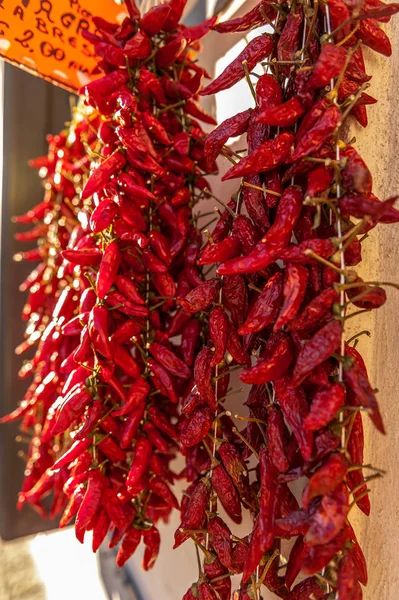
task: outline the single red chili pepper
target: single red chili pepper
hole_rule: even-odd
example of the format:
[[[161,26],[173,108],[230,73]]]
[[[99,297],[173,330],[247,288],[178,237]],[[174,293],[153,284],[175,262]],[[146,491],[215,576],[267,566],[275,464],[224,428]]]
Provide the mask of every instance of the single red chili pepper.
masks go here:
[[[14,223],[34,223],[43,218],[49,206],[47,201],[43,201],[22,215],[16,216],[12,219]],[[40,166],[37,167],[40,168]]]
[[[328,140],[340,123],[342,116],[341,111],[334,105],[326,109],[325,111],[319,119],[300,139],[294,151],[289,160],[289,162],[297,161],[316,152]]]
[[[138,31],[125,45],[123,52],[128,59],[144,60],[148,58],[152,51],[152,46],[151,41],[148,35],[143,31]]]
[[[310,502],[315,497],[328,494],[333,491],[343,480],[346,475],[348,466],[347,462],[343,455],[338,453],[333,453],[327,460],[311,477],[308,485],[305,489],[302,496],[302,503],[305,509],[307,509]]]
[[[62,251],[62,255],[64,259],[76,265],[85,266],[95,266],[101,263],[102,256],[102,251],[98,248],[84,248],[76,250],[69,249]]]
[[[211,362],[211,366],[215,366],[223,360],[227,345],[230,326],[228,318],[223,308],[216,306],[211,312],[209,318],[209,335],[215,349],[212,361]]]
[[[136,317],[143,317],[148,316],[149,310],[146,306],[134,304],[128,300],[121,294],[117,292],[109,292],[106,297],[106,302],[111,306],[117,308],[121,312],[129,316]]]
[[[113,93],[116,89],[124,84],[128,81],[128,74],[126,70],[115,70],[101,78],[90,82],[82,87],[79,91],[80,94],[85,95],[89,97],[106,96]]]
[[[309,411],[305,393],[301,387],[294,387],[290,376],[285,375],[274,381],[275,393],[287,423],[291,428],[300,448],[304,461],[308,461],[312,453],[313,441],[313,437],[312,433],[303,429],[303,422]]]
[[[204,148],[205,158],[205,163],[209,171],[212,171],[216,169],[216,159],[225,145],[229,138],[242,135],[247,130],[252,110],[248,109],[224,121],[209,134],[206,139]]]
[[[309,332],[317,328],[321,320],[329,311],[331,306],[338,298],[337,293],[334,289],[330,288],[324,290],[312,300],[307,305],[294,321],[289,324],[289,329],[295,331],[304,331]]]
[[[285,23],[277,43],[277,56],[279,61],[293,61],[295,53],[299,48],[300,40],[300,32],[303,20],[303,12],[300,6],[291,11]],[[288,66],[282,65],[281,72],[288,77],[290,70],[289,64]]]
[[[82,502],[77,513],[75,524],[75,531],[77,539],[82,543],[83,543],[85,532],[96,515],[97,512],[100,507],[102,495],[105,488],[105,479],[101,472],[97,469],[90,472],[88,479],[88,485]]]
[[[336,249],[331,239],[315,238],[313,239],[305,240],[297,244],[293,244],[286,247],[278,254],[278,258],[286,263],[307,264],[316,264],[316,259],[309,253],[306,252],[310,250],[316,254],[324,258],[329,258],[335,253]]]
[[[168,486],[158,475],[150,479],[149,485],[150,489],[156,494],[163,499],[174,508],[179,509],[179,504],[177,499]]]
[[[177,392],[175,388],[175,382],[173,378],[163,366],[158,362],[152,359],[147,361],[147,365],[150,371],[150,374],[153,379],[155,386],[160,390],[162,394],[169,398],[173,403],[177,404],[179,399]]]
[[[110,435],[103,438],[97,445],[103,454],[111,461],[115,463],[126,460],[126,454],[119,446]]]
[[[121,262],[121,256],[118,244],[114,241],[109,244],[106,249],[102,258],[97,278],[97,294],[100,299],[104,299],[114,282]]]
[[[346,191],[351,190],[359,193],[360,194],[369,195],[372,190],[372,176],[366,164],[360,156],[352,146],[348,146],[342,151],[341,155],[347,158],[347,162],[341,173],[341,180]]]
[[[178,302],[187,312],[192,313],[204,310],[210,306],[216,299],[218,295],[220,287],[220,280],[216,279],[210,279],[199,285],[190,292],[185,298],[180,297],[176,298]]]
[[[332,320],[314,334],[312,338],[304,345],[299,354],[294,368],[293,381],[294,385],[297,385],[306,378],[311,371],[317,366],[329,358],[339,346],[341,342],[342,328],[340,324],[337,320]]]
[[[233,276],[224,277],[223,281],[222,296],[223,305],[230,313],[234,326],[238,329],[244,322],[248,307],[248,296],[247,287],[244,279],[238,275],[231,275]]]
[[[239,328],[238,333],[242,335],[262,330],[275,320],[281,302],[283,290],[283,277],[282,273],[278,272],[270,278],[264,287],[261,293],[258,297],[249,313],[248,317],[244,324]]]
[[[149,350],[153,357],[171,373],[177,377],[185,378],[189,378],[191,374],[191,371],[187,365],[180,359],[168,348],[156,342],[152,342],[149,348]]]
[[[55,475],[56,473],[51,469],[47,469],[31,489],[26,492],[21,493],[19,497],[19,501],[36,503],[48,494],[53,488]]]
[[[117,378],[113,374],[113,370],[110,371],[108,365],[103,366],[100,372],[100,377],[102,377],[105,382],[110,385],[117,395],[123,402],[127,402],[127,395],[123,383]]]
[[[302,102],[298,96],[294,96],[287,101],[274,107],[268,108],[258,116],[258,121],[259,121],[268,125],[273,126],[289,127],[298,121],[300,117],[304,114],[305,108]]]
[[[122,449],[127,449],[131,444],[133,439],[144,416],[145,408],[145,403],[143,402],[131,411],[124,422],[121,434],[120,440],[120,444]]]
[[[345,401],[345,389],[339,384],[334,384],[329,387],[318,391],[313,398],[310,412],[303,424],[303,428],[315,431],[323,427],[329,423],[337,412],[343,405]]]
[[[155,116],[148,112],[145,112],[142,114],[143,122],[150,134],[160,143],[167,146],[171,145],[171,140],[167,132],[162,124]]]
[[[265,35],[261,35],[250,41],[246,47],[230,65],[209,85],[201,91],[201,95],[208,95],[216,93],[229,88],[245,77],[245,73],[242,62],[246,61],[249,73],[258,62],[269,56],[272,50],[273,46],[272,38]]]
[[[74,440],[82,440],[86,438],[93,430],[100,418],[102,413],[103,407],[101,400],[94,400],[88,410],[87,415],[82,426],[74,435]]]
[[[119,326],[110,337],[111,341],[121,345],[127,342],[133,337],[137,335],[142,331],[140,325],[133,320],[127,320]]]
[[[197,262],[198,265],[207,265],[222,262],[234,257],[239,253],[240,246],[238,238],[236,236],[232,235],[219,242],[207,245],[201,254]]]
[[[213,351],[208,347],[204,347],[197,355],[194,365],[194,380],[201,398],[202,402],[207,404],[214,409],[216,408],[216,398],[215,391],[212,385],[212,373]]]
[[[123,539],[116,558],[116,563],[118,567],[122,567],[133,554],[136,550],[141,540],[142,531],[133,527],[125,534]]]
[[[350,14],[349,9],[345,3],[341,0],[331,0],[329,8],[331,23],[333,30],[338,29],[337,35],[335,37],[336,41],[340,41],[345,38],[350,32],[351,27],[350,20]],[[325,7],[322,8],[323,12],[325,12]]]
[[[143,377],[139,377],[132,383],[129,389],[126,403],[119,409],[112,413],[114,417],[117,417],[129,414],[138,407],[147,399],[150,392],[150,386],[147,382]]]
[[[359,84],[348,79],[344,77],[338,89],[338,99],[341,103],[349,97],[349,96],[357,94],[360,88]],[[364,93],[359,96],[354,108],[362,106],[376,103],[376,99],[369,95]],[[353,109],[352,108],[352,115],[357,113],[353,113]]]
[[[182,509],[182,521],[179,528],[175,531],[175,541],[174,548],[179,547],[185,540],[189,538],[190,534],[184,533],[183,529],[199,529],[204,521],[205,517],[205,512],[209,505],[211,490],[210,481],[204,478],[197,483],[192,491],[188,502],[183,511],[183,506]]]
[[[85,387],[78,385],[69,392],[69,393],[64,399],[62,403],[59,407],[56,414],[53,426],[51,431],[52,435],[57,435],[66,431],[83,413],[85,408],[92,398],[90,392]]]
[[[126,482],[126,485],[128,489],[134,486],[140,479],[147,469],[152,451],[152,447],[150,443],[147,439],[143,437],[139,437],[135,444],[133,461],[130,468]]]
[[[347,445],[348,450],[352,463],[362,465],[363,461],[364,435],[361,412],[357,412],[353,421]],[[358,490],[354,496],[356,502],[358,506],[366,515],[370,515],[370,501],[368,495],[361,497],[367,488],[363,473],[361,468],[352,471],[348,471],[347,476],[348,485],[350,489],[356,488]]]
[[[116,152],[101,163],[99,167],[95,170],[93,172],[86,184],[81,196],[82,201],[83,200],[87,199],[95,193],[100,191],[108,182],[111,176],[120,173],[126,163],[126,157],[120,152]]]
[[[172,40],[160,48],[158,50],[155,58],[157,67],[162,69],[166,69],[180,57],[184,51],[186,47],[187,43],[186,39],[182,37],[177,37]]]
[[[232,481],[224,468],[220,463],[212,469],[211,479],[213,488],[227,513],[235,523],[240,523],[242,519],[242,514],[241,503],[236,489]]]
[[[155,426],[161,431],[173,439],[177,439],[178,437],[175,427],[174,427],[163,413],[155,406],[151,406],[148,410],[148,416]]]
[[[194,361],[195,352],[197,347],[198,341],[200,337],[201,331],[201,326],[200,322],[196,319],[191,319],[185,326],[182,332],[180,349],[183,359],[188,366],[191,367]]]
[[[247,13],[242,16],[220,23],[215,24],[212,29],[220,33],[233,33],[247,31],[257,27],[275,18],[275,10],[267,0],[261,0],[256,6]]]
[[[303,540],[303,536],[298,536],[290,552],[285,575],[285,583],[289,591],[300,572],[303,558],[307,550]]]
[[[143,569],[146,571],[150,570],[154,565],[159,553],[160,543],[160,535],[158,529],[152,525],[151,529],[143,530],[143,539],[145,546],[145,550],[143,560]]]
[[[309,546],[316,546],[329,543],[342,529],[345,523],[349,508],[349,496],[348,489],[345,483],[341,483],[336,487],[334,491],[322,498],[320,503],[309,519],[309,528],[305,536],[305,543]]]
[[[180,441],[183,446],[189,447],[194,446],[201,442],[206,437],[210,430],[213,422],[214,412],[208,404],[202,404],[193,410],[191,415],[183,422],[181,426]]]
[[[129,278],[123,275],[118,275],[115,280],[115,284],[120,293],[122,294],[132,302],[135,304],[139,304],[144,305],[145,301],[142,297],[140,293],[136,284]]]
[[[392,49],[390,41],[387,35],[373,19],[362,19],[360,22],[359,28],[357,35],[362,41],[363,44],[369,47],[374,51],[389,57],[392,53]]]
[[[108,532],[110,524],[110,520],[105,510],[100,508],[94,520],[93,525],[93,533],[92,548],[93,552],[97,552],[104,540]]]
[[[259,564],[263,554],[261,543],[259,520],[259,516],[255,521],[251,536],[247,557],[244,566],[243,574],[242,578],[245,583],[256,570]]]
[[[369,198],[353,193],[348,193],[341,198],[339,204],[343,214],[351,215],[357,218],[362,218],[367,215],[376,218],[379,222],[383,222],[387,219],[392,222],[396,219],[399,219],[398,211],[392,207],[393,203],[397,201],[397,197],[395,196],[383,202],[375,201],[374,197]]]
[[[367,585],[368,581],[368,577],[366,561],[360,546],[358,542],[354,530],[348,522],[347,535],[353,545],[352,550],[352,556],[355,566],[358,580],[364,585]]]
[[[314,577],[306,579],[296,585],[288,596],[286,596],[287,600],[306,600],[312,597],[316,600],[324,596],[324,590]]]
[[[279,203],[275,220],[273,224],[251,253],[250,255],[242,258],[233,259],[222,265],[218,268],[218,272],[222,275],[228,275],[240,273],[249,273],[258,271],[264,268],[273,262],[282,249],[287,246],[291,238],[292,232],[299,217],[303,203],[302,191],[296,186],[291,186],[284,191]]]
[[[259,235],[251,219],[244,215],[238,215],[236,219],[234,220],[232,230],[232,235],[231,237],[235,236],[238,240],[241,247],[241,251],[244,255],[248,255],[252,251],[259,239]]]
[[[241,381],[248,384],[263,384],[278,378],[285,374],[291,365],[294,357],[292,343],[289,337],[282,332],[271,337],[266,345],[265,349],[261,354],[257,362],[254,366],[242,370],[239,376]]]
[[[338,592],[342,598],[349,597],[347,598],[354,597],[354,590],[357,579],[356,576],[355,568],[352,557],[352,553],[348,550],[345,550],[341,559],[339,563],[338,570]]]
[[[277,470],[282,473],[288,470],[289,464],[286,455],[285,448],[287,441],[287,435],[288,433],[284,423],[283,415],[277,406],[272,405],[268,407],[267,414],[267,423],[266,434],[268,442],[268,449],[272,463]]]
[[[140,20],[140,28],[144,30],[151,37],[155,35],[161,31],[164,24],[166,20],[170,13],[171,7],[166,4],[162,5],[151,7],[147,12]]]
[[[160,433],[154,426],[153,424],[148,422],[144,425],[143,429],[146,433],[149,440],[154,447],[160,452],[164,453],[168,453],[169,449],[169,443]]]
[[[241,456],[232,443],[224,441],[221,445],[218,450],[221,460],[226,471],[232,480],[242,497],[248,496],[248,491],[249,487],[248,480],[248,474],[246,465]]]
[[[108,359],[113,359],[113,352],[109,341],[108,324],[109,321],[108,316],[108,311],[103,306],[95,305],[91,311],[89,317],[88,328],[91,340],[95,349]]]
[[[284,278],[284,301],[274,326],[274,331],[278,331],[280,329],[294,318],[298,312],[305,295],[308,278],[308,271],[305,267],[288,263],[285,270]]]
[[[76,487],[68,504],[66,507],[59,523],[59,528],[61,529],[68,525],[77,513],[81,505],[86,492],[86,488],[84,484],[81,484]]]
[[[345,353],[354,359],[351,366],[344,365],[344,382],[354,396],[354,402],[356,405],[363,406],[369,409],[369,414],[371,419],[376,427],[381,433],[385,433],[385,430],[375,394],[369,382],[366,368],[362,359],[356,349],[349,346],[345,346]]]
[[[325,165],[321,165],[311,170],[307,175],[307,184],[306,195],[311,197],[319,195],[330,187],[332,183],[333,179],[333,173],[332,169],[324,166]]]
[[[341,46],[337,46],[328,42],[327,44],[323,45],[318,59],[313,69],[312,75],[309,81],[309,85],[316,88],[320,88],[329,84],[331,80],[336,78],[339,75],[343,68],[346,60],[347,52],[345,48]]]
[[[265,447],[262,447],[259,454],[260,466],[260,495],[259,518],[258,524],[259,528],[259,540],[262,552],[268,551],[272,546],[274,539],[274,498],[276,493],[277,485],[276,477],[277,473],[275,468],[269,456],[268,451]]]
[[[274,139],[266,141],[262,144],[248,156],[242,159],[235,165],[222,177],[222,181],[257,173],[263,171],[269,171],[275,168],[284,162],[289,155],[291,147],[294,141],[294,137],[289,133],[285,132],[280,134]]]

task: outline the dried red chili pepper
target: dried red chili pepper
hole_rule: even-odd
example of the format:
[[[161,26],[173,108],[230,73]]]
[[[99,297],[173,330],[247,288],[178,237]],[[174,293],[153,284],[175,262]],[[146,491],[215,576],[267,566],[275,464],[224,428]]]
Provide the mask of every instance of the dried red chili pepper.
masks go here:
[[[259,115],[258,120],[263,123],[272,126],[289,127],[298,121],[305,111],[305,108],[298,96],[293,96],[292,98],[277,106],[268,108]]]
[[[256,364],[249,368],[242,370],[239,377],[245,383],[258,385],[272,381],[284,375],[291,365],[294,359],[292,344],[290,338],[282,332],[270,337]]]
[[[293,377],[294,386],[298,384],[306,378],[310,371],[330,357],[340,345],[342,332],[342,328],[340,324],[337,320],[332,320],[319,330],[303,347],[299,354],[295,365]]]
[[[179,304],[188,312],[192,313],[204,310],[210,306],[216,299],[220,288],[220,281],[217,279],[213,279],[204,282],[195,288],[184,298],[178,297]]]
[[[306,397],[301,387],[294,387],[292,380],[289,376],[285,375],[274,382],[276,396],[288,424],[291,428],[300,448],[304,461],[308,461],[312,453],[313,439],[312,433],[303,429],[303,422],[309,412]]]
[[[285,132],[279,135],[275,138],[271,140],[267,140],[248,156],[242,159],[234,166],[222,177],[222,181],[266,171],[270,171],[286,161],[289,155],[294,139],[291,133]]]
[[[248,126],[252,111],[248,109],[224,121],[209,134],[205,140],[204,151],[206,165],[209,171],[215,170],[216,166],[215,162],[223,147],[229,138],[241,135],[246,132]]]
[[[281,301],[283,289],[283,274],[277,273],[270,278],[250,311],[247,319],[238,331],[242,335],[258,331],[266,327],[275,320],[278,313],[278,309]]]
[[[246,60],[249,73],[257,63],[265,58],[271,53],[273,46],[272,39],[266,35],[262,35],[251,40],[244,50],[238,56],[224,71],[224,72],[202,91],[200,95],[208,95],[216,93],[229,88],[239,81],[244,78],[245,74],[244,68],[242,63]]]

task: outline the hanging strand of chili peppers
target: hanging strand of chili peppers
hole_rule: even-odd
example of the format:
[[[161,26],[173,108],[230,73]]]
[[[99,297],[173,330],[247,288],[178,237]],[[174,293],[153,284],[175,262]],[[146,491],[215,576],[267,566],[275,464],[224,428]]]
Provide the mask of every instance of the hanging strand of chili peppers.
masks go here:
[[[379,283],[362,281],[354,268],[360,263],[364,236],[378,224],[399,222],[399,212],[393,207],[396,197],[380,202],[372,193],[372,177],[356,149],[344,140],[342,126],[350,115],[366,127],[366,106],[376,101],[364,91],[371,78],[365,72],[361,43],[388,57],[391,52],[389,40],[379,25],[399,10],[398,4],[356,5],[339,0],[322,3],[273,4],[263,1],[244,16],[212,27],[221,33],[243,32],[271,22],[275,33],[256,36],[224,72],[201,93],[208,95],[227,89],[243,78],[251,79],[251,70],[261,61],[269,70],[255,85],[256,106],[228,119],[211,133],[204,144],[208,168],[213,169],[220,153],[234,163],[221,180],[241,178],[242,210],[232,215],[230,202],[201,253],[198,264],[218,264],[217,275],[178,300],[186,310],[208,312],[208,343],[198,355],[194,367],[196,385],[183,403],[179,437],[187,455],[187,471],[193,480],[182,507],[182,523],[175,536],[177,546],[192,536],[212,567],[200,573],[200,579],[187,593],[184,598],[230,598],[231,575],[243,573],[235,599],[258,599],[263,585],[278,596],[294,599],[333,597],[358,600],[367,581],[367,565],[347,515],[355,505],[367,515],[370,511],[368,482],[382,473],[377,468],[364,475],[362,411],[367,413],[379,431],[384,431],[381,415],[362,358],[345,333],[346,319],[360,312],[381,307],[387,296]],[[245,404],[249,409],[246,427],[241,432],[234,426],[225,393],[216,407],[216,423],[212,421],[215,400],[213,367],[220,362],[225,380],[240,364],[239,380],[252,386]],[[242,509],[251,511],[254,521],[252,532],[244,538],[237,537],[218,513],[206,510],[213,488],[230,521],[239,522]],[[229,138],[247,133],[248,155],[235,162],[233,153],[225,145]],[[223,472],[220,482],[213,481],[214,468],[206,450],[214,442]],[[292,485],[303,476],[309,479],[299,504],[292,492]],[[282,553],[282,539],[295,541],[286,560]],[[299,573],[308,577],[295,585]],[[211,542],[203,548],[205,536]]]
[[[142,540],[145,546],[143,568],[151,569],[159,551],[160,538],[156,523],[180,505],[170,488],[177,475],[169,468],[177,447],[177,404],[190,378],[193,360],[201,330],[201,322],[176,306],[176,294],[185,295],[203,280],[196,262],[202,239],[191,215],[196,193],[206,188],[203,135],[199,121],[216,124],[196,103],[205,71],[196,63],[196,53],[213,20],[191,29],[179,24],[185,3],[178,0],[152,8],[141,17],[132,0],[126,3],[129,15],[120,26],[94,17],[97,33],[83,32],[100,60],[96,71],[103,76],[82,88],[86,109],[78,114],[70,131],[51,141],[49,156],[34,163],[47,169],[46,201],[19,221],[41,220],[31,239],[39,238],[39,250],[19,257],[44,260],[37,274],[29,277],[29,287],[36,286],[41,300],[30,297],[26,312],[31,318],[24,347],[39,344],[34,359],[24,365],[21,374],[35,377],[21,406],[2,422],[24,417],[23,429],[34,428],[26,477],[18,503],[29,503],[45,514],[42,502],[50,492],[54,492],[53,516],[63,511],[60,527],[75,519],[76,536],[82,543],[86,532],[93,530],[93,551],[111,530],[110,548],[121,542],[116,561],[122,567]],[[58,229],[55,233],[48,224],[50,214]],[[181,334],[181,346],[174,341]]]

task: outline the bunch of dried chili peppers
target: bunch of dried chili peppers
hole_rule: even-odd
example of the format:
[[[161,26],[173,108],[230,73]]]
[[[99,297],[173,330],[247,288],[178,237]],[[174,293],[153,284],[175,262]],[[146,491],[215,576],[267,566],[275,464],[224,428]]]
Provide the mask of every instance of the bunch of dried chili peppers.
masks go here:
[[[19,354],[36,346],[34,357],[26,361],[19,375],[34,378],[20,407],[2,422],[22,418],[22,431],[33,432],[19,505],[28,503],[46,515],[46,496],[53,493],[52,516],[62,513],[61,527],[73,520],[79,541],[91,529],[95,551],[110,531],[110,547],[120,544],[116,563],[122,566],[144,539],[144,569],[153,566],[160,544],[157,520],[167,519],[172,508],[181,508],[181,523],[175,535],[175,547],[194,539],[199,558],[199,578],[185,595],[185,600],[227,600],[232,594],[232,575],[241,577],[235,600],[260,600],[263,585],[278,596],[291,599],[330,598],[358,600],[367,581],[366,563],[347,516],[353,505],[369,514],[368,482],[380,472],[363,473],[363,412],[367,412],[378,430],[384,429],[376,398],[354,338],[344,341],[347,318],[383,305],[387,296],[378,283],[363,281],[356,272],[367,233],[378,224],[399,222],[394,197],[382,202],[372,194],[372,179],[368,168],[342,130],[350,116],[367,126],[366,106],[376,101],[365,92],[371,79],[365,72],[361,43],[384,55],[391,55],[390,41],[379,25],[399,9],[375,0],[277,3],[263,0],[245,16],[215,25],[214,19],[191,29],[179,24],[186,2],[179,0],[155,7],[141,17],[132,0],[125,1],[130,15],[120,26],[95,18],[97,34],[84,33],[100,59],[97,69],[103,76],[83,88],[84,106],[77,109],[69,131],[50,139],[49,155],[33,162],[45,178],[45,201],[16,221],[33,224],[33,229],[18,236],[22,240],[38,240],[38,249],[19,254],[18,259],[42,261],[21,287],[30,292],[23,316],[29,322]],[[256,105],[220,124],[206,139],[198,121],[216,124],[197,104],[205,71],[194,60],[200,39],[211,27],[221,33],[245,32],[269,24],[271,34],[260,33],[202,94],[215,94],[246,78]],[[227,204],[204,247],[192,208],[198,199],[212,196],[202,173],[214,171],[219,154],[233,163],[222,180],[240,178],[240,188]],[[169,464],[180,448],[186,459],[185,477],[190,484],[179,504],[171,489],[176,477]],[[251,385],[245,402],[249,416],[232,412],[230,378],[236,370],[243,385]],[[225,146],[229,139],[246,133],[248,150],[245,158]],[[254,525],[244,538],[233,533],[246,511]],[[217,267],[214,277],[203,279],[202,265]],[[263,76],[250,73],[260,62],[265,67]],[[300,501],[297,493],[303,478],[308,479]]]
[[[343,131],[350,116],[366,127],[368,106],[376,101],[365,92],[371,78],[365,72],[362,44],[388,57],[392,53],[389,39],[379,25],[399,10],[399,5],[372,1],[282,2],[277,4],[263,0],[244,16],[213,26],[220,33],[244,32],[269,23],[270,34],[260,33],[201,94],[218,94],[246,77],[256,105],[224,121],[206,138],[205,147],[206,166],[212,171],[220,154],[233,164],[221,180],[239,179],[239,190],[229,202],[201,252],[198,265],[214,265],[217,273],[178,300],[185,311],[208,319],[206,340],[194,363],[194,386],[183,400],[179,436],[187,461],[186,475],[191,482],[181,506],[182,519],[175,535],[175,547],[192,537],[200,557],[199,578],[186,593],[185,600],[226,600],[232,596],[232,575],[242,576],[233,598],[240,600],[260,600],[263,586],[277,596],[296,600],[321,598],[360,599],[368,578],[365,560],[347,516],[355,505],[368,516],[370,510],[368,482],[381,474],[376,468],[364,472],[362,414],[367,413],[378,431],[385,432],[376,398],[356,345],[359,335],[347,340],[346,320],[385,304],[386,293],[378,283],[363,281],[355,271],[362,259],[362,244],[375,225],[399,222],[399,211],[393,207],[396,197],[381,201],[373,195],[371,172]],[[234,414],[229,378],[235,370],[249,392],[245,404],[250,415]],[[225,146],[229,139],[246,133],[248,150],[245,157]],[[253,525],[247,536],[236,535],[233,524],[241,522],[243,511],[251,514]],[[250,73],[259,63],[265,67],[263,75]],[[246,420],[244,430],[237,426]]]
[[[196,104],[205,72],[196,62],[196,52],[214,20],[192,29],[179,24],[185,2],[178,0],[152,8],[142,17],[132,0],[125,3],[130,15],[119,25],[95,18],[96,33],[83,32],[100,60],[97,70],[102,76],[82,88],[83,100],[68,131],[51,139],[48,156],[32,161],[43,173],[46,193],[44,202],[16,221],[33,224],[33,229],[17,237],[22,240],[38,240],[38,249],[20,254],[17,258],[42,261],[21,288],[31,290],[23,315],[29,321],[20,353],[34,346],[36,354],[23,365],[20,376],[34,378],[20,406],[2,422],[22,419],[22,431],[32,434],[24,482],[18,506],[28,503],[45,515],[46,495],[53,494],[51,517],[63,512],[59,526],[64,527],[75,518],[76,537],[83,542],[86,531],[93,531],[93,550],[97,550],[109,531],[111,548],[120,543],[116,564],[122,566],[143,540],[145,547],[143,567],[151,569],[159,552],[160,538],[156,523],[180,505],[171,489],[176,476],[169,466],[177,451],[177,407],[191,374],[193,358],[201,333],[201,321],[176,307],[176,295],[184,296],[202,281],[197,261],[202,239],[191,210],[198,195],[208,185],[204,177],[204,133],[197,119],[215,125],[215,121]],[[180,334],[180,346],[170,340]]]

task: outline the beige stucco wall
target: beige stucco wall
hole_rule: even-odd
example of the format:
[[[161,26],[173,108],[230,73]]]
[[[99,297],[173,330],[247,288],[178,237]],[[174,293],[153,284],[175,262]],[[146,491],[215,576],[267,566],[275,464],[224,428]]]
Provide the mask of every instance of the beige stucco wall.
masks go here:
[[[397,392],[399,332],[399,292],[387,287],[388,303],[365,320],[363,314],[358,321],[361,325],[357,330],[370,326],[371,339],[362,336],[360,348],[366,358],[371,381],[379,391],[378,396],[388,435],[383,436],[367,425],[365,461],[388,470],[384,479],[370,483],[371,491],[372,512],[369,518],[357,518],[356,523],[368,562],[370,582],[365,594],[366,600],[393,600],[399,597],[399,410],[397,403]],[[393,54],[390,59],[368,52],[366,56],[368,74],[374,75],[369,92],[378,99],[378,104],[369,108],[369,126],[366,131],[353,127],[353,132],[358,141],[357,146],[372,171],[374,178],[374,194],[383,199],[399,193],[399,104],[398,100],[399,56],[399,20],[394,18],[386,29],[392,41]],[[370,234],[364,245],[364,274],[372,280],[399,282],[399,225],[382,225]]]

